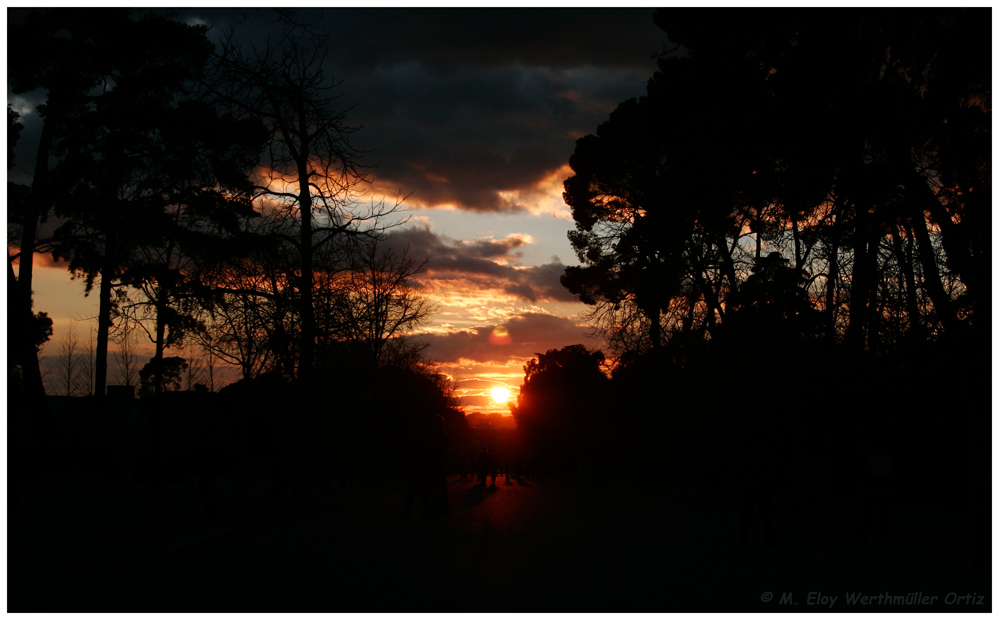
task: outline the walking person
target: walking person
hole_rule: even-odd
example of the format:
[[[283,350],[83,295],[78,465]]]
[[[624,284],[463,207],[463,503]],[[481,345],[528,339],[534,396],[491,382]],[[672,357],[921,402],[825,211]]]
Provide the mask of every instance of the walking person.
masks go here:
[[[478,485],[485,488],[489,470],[490,472],[490,460],[491,456],[487,448],[483,447],[478,456],[476,464],[476,474]]]

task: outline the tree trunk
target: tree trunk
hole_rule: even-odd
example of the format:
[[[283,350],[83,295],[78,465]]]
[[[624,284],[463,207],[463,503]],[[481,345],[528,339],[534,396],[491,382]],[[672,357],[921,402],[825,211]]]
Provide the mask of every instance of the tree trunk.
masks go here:
[[[716,236],[714,242],[720,253],[719,258],[722,271],[727,279],[732,293],[736,292],[739,287],[739,283],[732,253],[738,241],[738,235],[733,242],[733,247],[731,250],[723,237]]]
[[[938,317],[945,330],[949,332],[957,331],[960,325],[953,308],[950,297],[944,289],[936,263],[936,256],[926,227],[925,216],[922,210],[914,207],[911,221],[912,231],[917,241],[917,255],[923,268],[923,282]]]
[[[661,312],[658,307],[655,307],[646,312],[647,315],[650,321],[649,336],[650,337],[653,351],[661,350],[662,344]]]
[[[758,263],[760,262],[762,251],[762,237],[763,223],[761,217],[756,224],[757,228],[755,232],[755,262]]]
[[[167,294],[161,281],[157,292],[156,309],[156,326],[153,363],[154,365],[154,395],[158,400],[163,392],[163,357],[165,345],[165,319],[167,307]]]
[[[314,281],[312,235],[312,203],[309,182],[308,161],[304,159],[299,161],[299,206],[301,221],[301,234],[300,239],[301,249],[300,302],[301,332],[301,345],[298,378],[306,394],[311,387],[314,362],[315,339],[316,335],[313,298],[313,285]],[[303,152],[308,153],[307,144],[302,147]]]
[[[871,221],[868,226],[867,251],[864,267],[867,285],[867,297],[865,325],[867,349],[875,354],[881,350],[881,326],[883,317],[880,290],[881,281],[879,267],[881,232],[880,222],[875,216],[875,212],[871,212]]]
[[[929,186],[926,180],[915,168],[908,154],[896,154],[896,159],[899,163],[897,170],[901,182],[906,188],[905,201],[911,226],[918,244],[918,257],[923,267],[924,285],[945,331],[952,332],[959,330],[961,326],[950,298],[944,288],[936,262],[936,257],[927,228],[926,213],[940,227],[940,236],[951,270],[958,274],[966,288],[969,297],[973,300],[978,292],[978,283],[970,252],[969,242],[961,226],[954,223],[950,215]]]
[[[829,244],[828,269],[826,296],[826,305],[828,337],[831,341],[835,340],[836,334],[837,299],[836,291],[837,291],[839,272],[838,255],[839,233],[837,224],[834,221],[833,230],[833,234]]]
[[[958,275],[967,289],[968,295],[973,299],[978,299],[979,287],[978,272],[975,261],[972,257],[971,244],[963,224],[955,224],[950,214],[921,176],[914,170],[910,170],[906,180],[913,190],[912,200],[915,208],[929,215],[933,222],[939,226],[942,245],[946,253],[948,267]]]
[[[913,265],[913,244],[911,238],[907,239],[905,248],[902,243],[899,227],[894,227],[892,231],[893,247],[903,274],[905,294],[904,302],[908,318],[909,334],[914,337],[920,339],[925,336],[918,305],[918,291],[916,287],[915,275]]]
[[[33,260],[39,217],[48,210],[48,160],[52,141],[50,123],[43,123],[28,204],[23,224],[16,292],[16,327],[22,334],[30,334],[34,318],[32,292],[33,270]],[[27,407],[40,427],[50,426],[51,421],[36,349],[30,338],[19,338],[18,360],[22,373]]]
[[[855,219],[853,249],[853,266],[850,291],[849,322],[845,336],[845,343],[847,347],[856,351],[862,351],[865,343],[865,320],[867,316],[867,305],[869,298],[869,276],[867,267],[869,250],[867,246],[868,237],[869,215],[868,210],[857,205]]]
[[[791,216],[792,228],[792,233],[794,246],[795,270],[801,270],[803,266],[803,259],[801,251],[800,231],[799,230],[797,213]]]
[[[100,276],[98,325],[95,358],[95,378],[94,393],[98,404],[103,403],[106,395],[109,337],[111,322],[113,273],[114,269],[109,258],[110,252],[110,235],[105,244],[105,251],[104,264]]]
[[[163,379],[163,356],[165,337],[165,320],[166,296],[161,284],[156,304],[156,322],[155,353],[153,358],[154,370],[154,391],[150,411],[150,422],[152,445],[151,490],[150,513],[150,528],[149,533],[151,538],[156,536],[161,510],[161,470],[160,421],[162,413]]]

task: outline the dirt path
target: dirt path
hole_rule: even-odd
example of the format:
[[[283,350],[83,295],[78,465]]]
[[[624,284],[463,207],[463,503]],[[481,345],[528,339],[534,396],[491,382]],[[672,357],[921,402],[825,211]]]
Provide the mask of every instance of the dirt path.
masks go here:
[[[848,607],[847,595],[938,595],[936,610],[991,610],[990,579],[972,575],[965,557],[911,544],[858,547],[850,542],[849,528],[824,528],[812,548],[800,549],[791,543],[792,522],[777,516],[778,545],[768,550],[758,540],[748,547],[737,545],[738,514],[730,507],[667,500],[659,494],[614,487],[569,487],[521,481],[486,489],[452,478],[449,485],[450,516],[442,520],[401,520],[402,492],[391,492],[361,502],[222,541],[181,556],[130,563],[82,567],[17,568],[8,575],[9,610],[66,611],[330,612],[484,611],[816,611],[831,605],[833,611],[889,611],[886,598]],[[985,595],[979,606],[973,598],[945,603],[949,595]],[[918,604],[903,608],[914,612],[931,609]]]

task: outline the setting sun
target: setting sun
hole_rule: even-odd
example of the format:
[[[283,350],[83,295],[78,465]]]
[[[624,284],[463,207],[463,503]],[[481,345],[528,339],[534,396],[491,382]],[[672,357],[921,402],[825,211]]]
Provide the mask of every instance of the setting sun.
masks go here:
[[[506,388],[498,387],[491,390],[491,395],[496,403],[504,403],[509,399],[510,395],[510,390]]]

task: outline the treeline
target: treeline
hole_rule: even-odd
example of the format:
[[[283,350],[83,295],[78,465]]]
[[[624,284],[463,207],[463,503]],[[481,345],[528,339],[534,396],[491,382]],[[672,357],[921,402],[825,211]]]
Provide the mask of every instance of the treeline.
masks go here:
[[[412,283],[427,261],[386,243],[389,230],[401,222],[400,199],[389,204],[366,196],[372,164],[352,140],[358,128],[350,123],[335,80],[325,73],[325,32],[295,21],[294,12],[276,10],[268,17],[270,37],[244,44],[230,32],[210,41],[206,27],[182,23],[158,11],[52,9],[14,11],[8,42],[19,58],[9,66],[9,90],[43,102],[34,110],[41,124],[30,145],[18,111],[8,103],[8,162],[19,170],[8,184],[8,361],[12,507],[17,512],[23,488],[33,476],[105,469],[113,482],[123,475],[151,487],[151,532],[160,520],[162,487],[197,474],[206,512],[214,511],[216,479],[238,476],[241,502],[249,479],[268,478],[274,501],[324,488],[395,483],[406,474],[413,421],[439,415],[458,446],[468,432],[449,381],[424,355],[424,346],[405,337],[430,316],[431,305]],[[35,254],[48,254],[65,263],[86,293],[98,296],[98,317],[76,317],[95,329],[81,340],[71,327],[63,337],[58,379],[67,393],[93,396],[61,401],[65,415],[56,421],[49,409],[38,364],[38,348],[52,335],[52,320],[32,306],[32,267]],[[221,365],[238,368],[241,378],[217,393],[213,373]],[[105,393],[109,382],[139,388],[138,401]],[[14,161],[15,153],[35,153],[34,162]],[[151,359],[139,355],[141,341],[155,351]]]
[[[730,349],[707,346],[679,363],[666,352],[646,354],[624,363],[610,364],[601,352],[578,344],[540,354],[525,366],[526,377],[512,411],[523,439],[523,458],[541,472],[574,483],[640,486],[658,493],[676,487],[710,495],[742,491],[749,471],[766,467],[767,492],[779,495],[805,494],[830,502],[865,501],[864,494],[876,488],[887,502],[987,514],[990,494],[991,422],[989,403],[989,368],[962,350],[930,345],[920,356],[856,358],[841,348],[813,349],[800,364],[738,356]]]
[[[973,10],[732,10],[722,20],[707,11],[663,9],[654,18],[676,47],[664,51],[644,97],[622,103],[596,133],[578,139],[564,193],[577,225],[570,238],[582,265],[567,268],[562,283],[592,308],[590,319],[610,345],[611,360],[580,345],[549,351],[529,363],[514,415],[536,454],[572,477],[610,475],[653,483],[668,481],[694,488],[720,488],[768,462],[775,487],[786,491],[795,480],[826,478],[828,488],[847,495],[871,482],[873,462],[909,500],[980,508],[989,491],[991,280],[991,80],[989,14]]]
[[[414,452],[419,442],[420,422],[441,415],[452,449],[451,471],[460,471],[459,455],[469,453],[472,437],[462,412],[455,407],[447,377],[394,367],[372,370],[346,369],[336,381],[352,388],[335,394],[336,384],[306,400],[297,385],[274,374],[240,380],[212,393],[205,391],[168,391],[155,398],[118,398],[113,392],[101,403],[91,398],[54,398],[57,441],[37,442],[30,436],[12,436],[11,453],[10,501],[12,514],[17,515],[34,478],[67,475],[66,482],[91,491],[109,489],[112,498],[137,486],[150,489],[150,532],[161,531],[165,486],[185,486],[193,492],[182,503],[198,498],[190,508],[210,518],[220,511],[257,505],[320,500],[332,493],[355,489],[382,489],[403,484],[412,476]]]
[[[324,71],[326,32],[295,21],[294,12],[274,11],[267,38],[246,45],[231,32],[209,35],[207,27],[185,24],[157,11],[49,9],[13,13],[9,45],[19,53],[8,74],[10,91],[44,101],[36,109],[40,128],[28,145],[18,110],[8,103],[8,164],[24,171],[8,182],[9,373],[15,405],[42,423],[46,412],[37,348],[51,333],[51,320],[32,306],[32,256],[43,252],[65,262],[86,293],[98,296],[95,334],[81,345],[68,335],[64,342],[86,368],[59,368],[66,393],[90,393],[103,400],[106,385],[121,379],[153,396],[177,387],[194,365],[236,367],[246,381],[268,375],[294,384],[302,402],[312,400],[318,388],[338,400],[350,387],[340,382],[346,368],[362,374],[393,366],[430,375],[422,346],[404,337],[429,317],[431,304],[411,283],[427,260],[384,243],[390,229],[401,222],[401,197],[389,203],[366,196],[372,162],[353,141],[355,132],[335,79]],[[122,372],[109,380],[109,353],[117,348]],[[152,344],[153,359],[134,360],[139,341]],[[34,161],[14,160],[15,153],[34,153]]]

